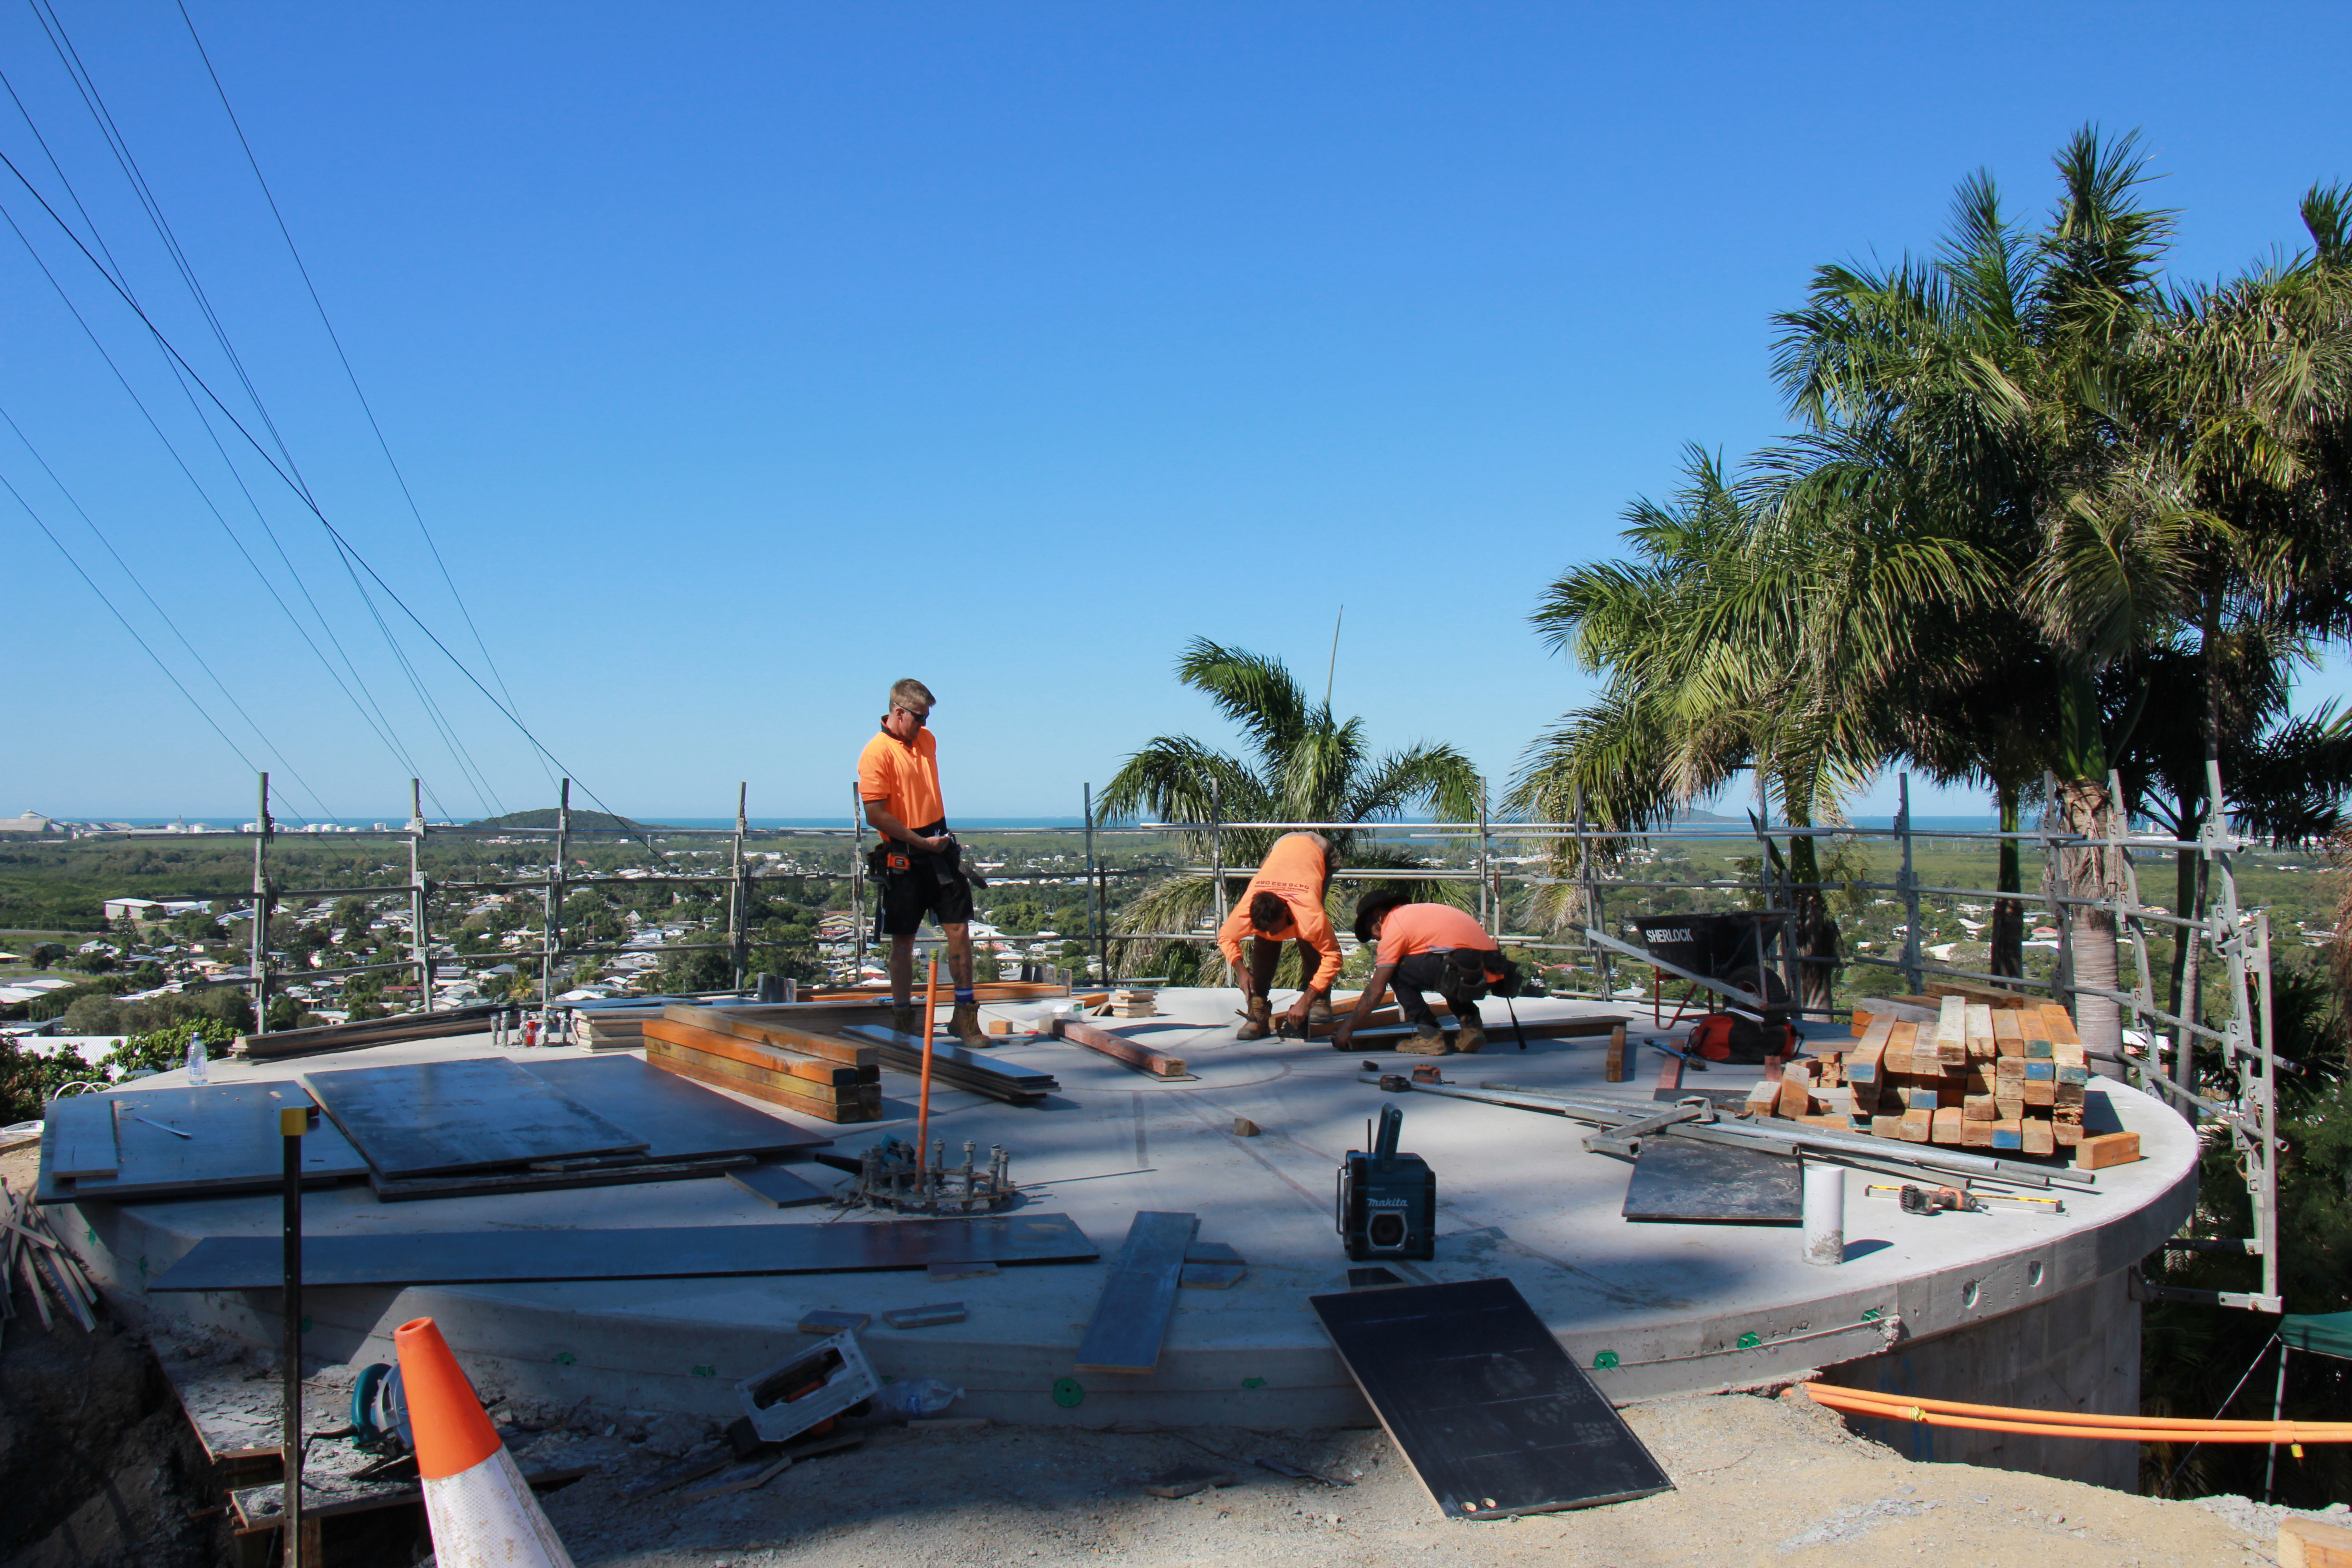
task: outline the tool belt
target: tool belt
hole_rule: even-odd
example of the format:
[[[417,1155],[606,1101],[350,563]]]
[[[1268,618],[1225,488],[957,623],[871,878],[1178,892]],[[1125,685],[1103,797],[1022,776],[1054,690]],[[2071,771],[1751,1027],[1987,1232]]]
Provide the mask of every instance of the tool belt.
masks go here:
[[[1518,992],[1521,978],[1517,965],[1496,951],[1458,947],[1445,952],[1446,963],[1459,986],[1475,997],[1493,992],[1508,996]]]
[[[920,875],[934,876],[940,886],[950,886],[962,879],[977,888],[986,886],[983,879],[964,870],[961,859],[961,845],[943,820],[913,831],[920,837],[946,837],[949,847],[938,855],[896,839],[884,839],[866,854],[867,871],[877,880]]]

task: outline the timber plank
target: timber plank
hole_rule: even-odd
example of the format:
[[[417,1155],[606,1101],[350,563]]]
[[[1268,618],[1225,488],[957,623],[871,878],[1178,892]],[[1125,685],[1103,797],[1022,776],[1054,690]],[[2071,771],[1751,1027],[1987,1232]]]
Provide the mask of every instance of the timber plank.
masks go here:
[[[1941,999],[1939,1016],[1933,1032],[1934,1051],[1937,1061],[1944,1067],[1964,1066],[1968,1058],[1966,1010],[1967,1005],[1961,997],[1947,995]]]
[[[784,1076],[762,1074],[761,1070],[657,1041],[648,1041],[646,1061],[663,1070],[767,1100],[793,1111],[839,1124],[879,1120],[881,1113],[879,1086],[862,1086],[848,1091],[835,1091]]]
[[[876,1081],[877,1070],[816,1058],[732,1033],[704,1028],[664,1017],[645,1022],[642,1037],[646,1043],[657,1040],[691,1048],[709,1056],[721,1057],[772,1072],[804,1079],[811,1085],[849,1089],[860,1081]],[[873,1075],[860,1080],[861,1070]]]
[[[877,1064],[872,1047],[855,1045],[820,1028],[778,1018],[783,1008],[718,1008],[673,1004],[664,1008],[664,1020],[742,1038],[847,1066],[870,1067]],[[827,1015],[827,1024],[841,1022],[838,1013]]]
[[[1190,1077],[1185,1061],[1076,1019],[1057,1018],[1053,1025],[1055,1036],[1160,1078],[1180,1079]]]

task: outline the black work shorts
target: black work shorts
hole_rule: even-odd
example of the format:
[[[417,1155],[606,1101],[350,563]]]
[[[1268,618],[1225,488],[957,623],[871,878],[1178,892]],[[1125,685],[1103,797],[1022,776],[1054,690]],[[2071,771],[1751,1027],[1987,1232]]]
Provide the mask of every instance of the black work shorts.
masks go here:
[[[877,926],[877,936],[911,936],[918,932],[927,913],[941,927],[970,922],[973,912],[972,889],[960,867],[943,865],[940,859],[894,841],[883,847],[887,857],[881,876]],[[935,836],[943,825],[919,830],[925,837]],[[904,869],[895,863],[904,859]]]

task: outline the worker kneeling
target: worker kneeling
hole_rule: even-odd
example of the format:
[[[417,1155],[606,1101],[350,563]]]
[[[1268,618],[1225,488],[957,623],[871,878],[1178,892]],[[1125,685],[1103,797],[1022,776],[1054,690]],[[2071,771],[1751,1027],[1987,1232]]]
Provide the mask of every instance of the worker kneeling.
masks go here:
[[[1341,954],[1324,904],[1333,869],[1331,846],[1319,833],[1296,832],[1284,835],[1270,847],[1239,902],[1218,932],[1220,951],[1240,974],[1247,1018],[1236,1037],[1243,1040],[1263,1039],[1272,1032],[1271,986],[1285,941],[1295,940],[1299,943],[1303,989],[1286,1015],[1288,1025],[1300,1033],[1331,1017],[1328,996],[1341,967]],[[1255,937],[1248,963],[1244,966],[1241,938]]]
[[[1349,1016],[1339,1022],[1329,1039],[1334,1049],[1349,1050],[1353,1034],[1378,1007],[1385,992],[1393,985],[1402,1015],[1416,1026],[1414,1036],[1395,1048],[1406,1054],[1434,1055],[1479,1052],[1486,1041],[1477,1004],[1492,986],[1514,984],[1517,969],[1473,916],[1449,904],[1409,902],[1402,892],[1376,891],[1360,900],[1353,927],[1359,942],[1377,944],[1375,967]],[[1423,994],[1433,990],[1444,998],[1459,1025],[1451,1047]]]

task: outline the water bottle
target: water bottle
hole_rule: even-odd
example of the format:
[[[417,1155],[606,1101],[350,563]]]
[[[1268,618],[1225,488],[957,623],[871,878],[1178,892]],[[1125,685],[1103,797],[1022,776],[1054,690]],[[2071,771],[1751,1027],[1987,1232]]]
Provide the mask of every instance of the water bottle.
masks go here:
[[[909,1383],[894,1383],[884,1385],[871,1399],[874,1412],[884,1416],[908,1420],[935,1416],[948,1407],[965,1392],[934,1379],[924,1379]]]
[[[186,1053],[185,1062],[188,1082],[192,1085],[202,1086],[208,1082],[208,1047],[202,1032],[192,1032]]]

